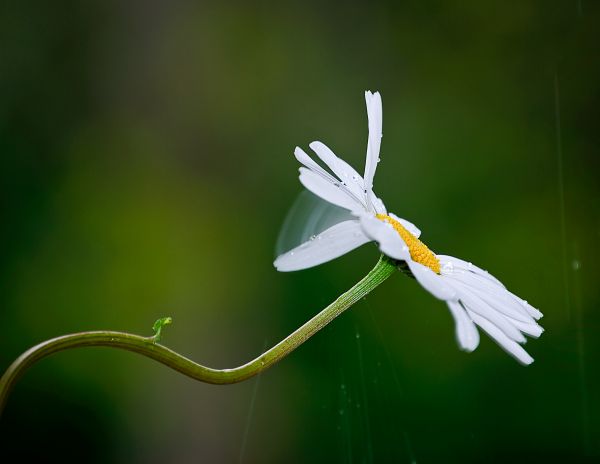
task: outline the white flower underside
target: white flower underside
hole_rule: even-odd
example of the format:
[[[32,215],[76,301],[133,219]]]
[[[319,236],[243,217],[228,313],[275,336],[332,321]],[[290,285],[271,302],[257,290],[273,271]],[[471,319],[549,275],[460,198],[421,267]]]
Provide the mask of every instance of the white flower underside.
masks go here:
[[[521,346],[526,340],[523,334],[538,338],[544,330],[535,321],[542,317],[542,313],[507,290],[501,282],[486,271],[462,260],[450,256],[430,254],[439,262],[439,273],[412,258],[409,246],[391,222],[397,222],[417,240],[422,232],[413,224],[388,212],[383,203],[373,192],[373,181],[378,162],[382,133],[382,106],[380,93],[365,92],[369,132],[364,177],[321,142],[312,142],[309,146],[330,171],[321,166],[299,147],[295,149],[295,157],[303,165],[300,169],[300,180],[304,187],[327,202],[348,210],[356,219],[343,221],[329,228],[297,247],[277,257],[274,264],[279,271],[292,271],[309,268],[332,260],[370,241],[376,241],[381,252],[393,259],[406,262],[417,281],[435,297],[446,302],[455,321],[457,342],[464,351],[472,351],[479,345],[479,336],[476,325],[483,330],[505,350],[523,364],[530,364],[534,360]]]

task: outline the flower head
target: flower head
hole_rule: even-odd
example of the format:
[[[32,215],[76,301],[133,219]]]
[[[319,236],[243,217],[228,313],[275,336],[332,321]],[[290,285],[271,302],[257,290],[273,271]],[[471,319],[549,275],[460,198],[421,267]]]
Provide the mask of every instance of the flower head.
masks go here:
[[[378,163],[382,132],[382,106],[380,93],[365,92],[369,130],[364,177],[347,163],[338,157],[323,143],[316,141],[309,145],[329,171],[315,161],[298,146],[294,154],[300,163],[300,182],[311,192],[326,201],[349,211],[352,219],[337,223],[299,246],[277,257],[274,264],[279,271],[291,271],[309,268],[336,258],[370,241],[376,241],[382,253],[395,260],[405,262],[412,274],[421,285],[435,297],[446,302],[456,324],[456,335],[459,346],[466,351],[473,351],[480,341],[477,326],[483,330],[510,354],[523,364],[530,364],[534,360],[521,346],[526,340],[523,333],[537,338],[543,331],[536,321],[543,314],[506,289],[503,284],[486,271],[468,262],[449,256],[435,254],[419,239],[421,232],[414,224],[391,213],[373,191],[373,180]]]

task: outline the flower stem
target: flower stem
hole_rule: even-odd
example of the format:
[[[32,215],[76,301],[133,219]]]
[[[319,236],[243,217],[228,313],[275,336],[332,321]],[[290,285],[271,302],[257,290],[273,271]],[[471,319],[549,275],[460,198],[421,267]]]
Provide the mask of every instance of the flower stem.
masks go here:
[[[4,407],[8,396],[16,382],[26,370],[38,361],[54,353],[75,348],[94,346],[104,346],[131,351],[155,360],[187,376],[200,381],[213,384],[230,384],[240,382],[254,376],[268,368],[282,359],[355,303],[365,296],[389,277],[396,268],[396,263],[382,255],[375,267],[361,280],[318,314],[277,344],[248,363],[232,369],[213,369],[199,364],[157,343],[162,326],[170,323],[170,318],[163,318],[159,327],[155,326],[156,335],[147,337],[117,331],[90,331],[65,335],[45,341],[27,350],[10,365],[0,380],[0,415]]]

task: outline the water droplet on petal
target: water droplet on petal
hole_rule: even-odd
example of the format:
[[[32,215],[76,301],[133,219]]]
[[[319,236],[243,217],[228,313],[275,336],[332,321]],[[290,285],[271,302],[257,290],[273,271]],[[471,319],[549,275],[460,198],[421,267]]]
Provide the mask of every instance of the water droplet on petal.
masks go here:
[[[443,265],[442,270],[446,273],[450,274],[453,273],[454,269],[453,264],[450,260]]]

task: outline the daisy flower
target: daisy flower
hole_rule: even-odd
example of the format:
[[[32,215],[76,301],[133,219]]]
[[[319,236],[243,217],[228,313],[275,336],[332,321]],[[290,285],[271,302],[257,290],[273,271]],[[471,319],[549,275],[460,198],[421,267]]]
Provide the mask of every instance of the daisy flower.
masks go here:
[[[380,93],[365,92],[368,118],[368,140],[364,176],[338,157],[323,143],[316,141],[309,145],[328,170],[314,160],[298,146],[295,150],[295,157],[302,165],[299,178],[304,187],[322,199],[350,212],[349,219],[335,224],[299,246],[277,257],[274,264],[278,271],[291,271],[309,268],[336,258],[368,242],[375,241],[381,252],[406,267],[419,283],[436,298],[445,301],[455,321],[457,341],[461,349],[471,352],[479,345],[478,326],[505,350],[523,364],[530,364],[534,360],[521,346],[526,340],[524,334],[534,337],[540,336],[543,330],[536,320],[542,317],[542,313],[506,289],[502,283],[486,271],[468,262],[450,256],[434,254],[419,238],[422,233],[414,224],[391,213],[373,191],[373,180],[378,163],[382,132],[382,104]]]

